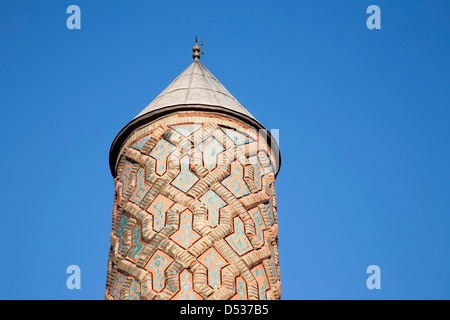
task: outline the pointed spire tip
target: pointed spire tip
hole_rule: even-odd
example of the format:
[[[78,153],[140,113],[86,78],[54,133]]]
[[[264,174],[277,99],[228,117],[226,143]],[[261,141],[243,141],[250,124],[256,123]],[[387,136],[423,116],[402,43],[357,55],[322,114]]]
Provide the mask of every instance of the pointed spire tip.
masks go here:
[[[202,48],[202,52],[200,52],[200,46],[198,45],[197,36],[196,34],[195,39],[195,45],[192,50],[194,52],[192,56],[193,56],[194,60],[198,61],[203,53],[203,39],[202,41],[202,45],[201,43]]]

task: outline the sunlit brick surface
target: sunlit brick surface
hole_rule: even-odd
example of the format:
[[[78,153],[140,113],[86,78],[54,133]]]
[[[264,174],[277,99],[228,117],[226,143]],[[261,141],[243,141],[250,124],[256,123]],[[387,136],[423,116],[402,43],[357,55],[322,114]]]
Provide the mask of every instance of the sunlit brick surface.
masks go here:
[[[109,253],[106,292],[106,299],[280,299],[280,279],[278,249],[278,231],[277,208],[274,181],[274,155],[265,141],[257,131],[243,123],[214,113],[200,112],[185,112],[165,117],[135,131],[123,146],[116,166],[117,172],[112,223],[111,246]]]

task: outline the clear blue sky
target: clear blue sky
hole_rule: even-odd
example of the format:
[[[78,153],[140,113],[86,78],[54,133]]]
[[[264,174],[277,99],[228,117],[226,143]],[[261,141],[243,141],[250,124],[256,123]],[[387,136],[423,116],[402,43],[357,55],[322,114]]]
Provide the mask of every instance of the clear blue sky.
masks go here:
[[[282,166],[277,181],[282,293],[283,299],[450,299],[450,293],[450,1],[375,0],[221,1],[3,0],[0,4],[0,46],[1,166],[0,299],[103,299],[105,283],[113,198],[113,182],[108,165],[109,147],[117,133],[191,63],[192,46],[196,34],[205,41],[203,63],[256,118],[269,129],[279,129]],[[81,267],[81,290],[68,290],[66,268],[73,263]],[[81,30],[68,30],[66,9],[71,3],[81,7]],[[366,28],[367,7],[372,4],[381,7],[381,31]],[[368,290],[366,268],[374,264],[381,267],[381,290]]]

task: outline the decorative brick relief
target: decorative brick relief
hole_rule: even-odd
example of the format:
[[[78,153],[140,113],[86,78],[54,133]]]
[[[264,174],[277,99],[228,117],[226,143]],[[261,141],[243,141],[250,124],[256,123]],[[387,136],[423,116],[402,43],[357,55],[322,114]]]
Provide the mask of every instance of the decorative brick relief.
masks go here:
[[[193,112],[168,116],[135,131],[123,145],[117,166],[112,227],[105,297],[109,299],[280,299],[280,279],[278,249],[278,225],[274,179],[273,156],[270,149],[257,131],[238,121],[214,114]]]

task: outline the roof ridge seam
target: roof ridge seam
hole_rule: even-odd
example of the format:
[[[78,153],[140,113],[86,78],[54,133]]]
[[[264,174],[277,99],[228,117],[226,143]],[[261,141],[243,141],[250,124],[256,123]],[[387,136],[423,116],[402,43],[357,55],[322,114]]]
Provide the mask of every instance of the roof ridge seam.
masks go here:
[[[188,97],[190,92],[190,88],[192,81],[194,73],[193,70],[190,75],[189,82],[189,83],[185,97],[184,103],[186,103],[188,101]],[[193,69],[195,69],[195,65],[194,65]],[[195,63],[195,61],[193,62]]]

